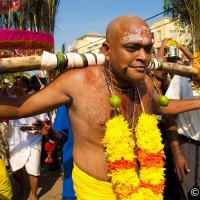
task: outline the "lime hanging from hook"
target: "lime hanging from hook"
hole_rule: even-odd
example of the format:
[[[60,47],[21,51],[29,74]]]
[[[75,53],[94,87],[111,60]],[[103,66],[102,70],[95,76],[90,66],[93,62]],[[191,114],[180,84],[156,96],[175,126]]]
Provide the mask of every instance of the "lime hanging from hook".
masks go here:
[[[161,95],[160,97],[159,95],[158,101],[161,106],[167,106],[169,104],[169,100],[168,97],[167,97],[163,95]]]
[[[121,98],[117,95],[112,95],[109,99],[109,103],[111,107],[116,108],[118,108],[121,104]]]

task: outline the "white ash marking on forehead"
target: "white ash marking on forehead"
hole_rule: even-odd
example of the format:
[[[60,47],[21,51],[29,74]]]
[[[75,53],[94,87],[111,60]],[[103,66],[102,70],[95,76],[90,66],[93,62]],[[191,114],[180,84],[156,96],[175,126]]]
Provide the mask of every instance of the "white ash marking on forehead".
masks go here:
[[[148,40],[149,36],[151,36],[151,33],[149,28],[147,27],[142,27],[138,28],[133,28],[135,29],[129,32],[126,32],[122,35],[124,35],[121,40],[122,43],[126,43],[140,41]]]
[[[131,42],[139,41],[143,39],[142,38],[141,35],[137,34],[130,34],[128,35],[123,37],[121,41],[123,44]]]

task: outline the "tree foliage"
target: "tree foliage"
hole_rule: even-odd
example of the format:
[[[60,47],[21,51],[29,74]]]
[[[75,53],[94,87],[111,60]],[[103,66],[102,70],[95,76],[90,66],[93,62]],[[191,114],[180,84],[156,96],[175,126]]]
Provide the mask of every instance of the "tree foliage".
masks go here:
[[[182,27],[186,26],[191,25],[190,18],[185,2],[185,0],[163,0],[164,4],[164,8],[165,14],[166,15],[173,18],[177,20]]]
[[[55,24],[56,20],[56,16],[60,0],[20,0],[20,5],[21,5],[19,9],[13,12],[11,11],[10,7],[12,4],[12,0],[7,0],[6,8],[5,12],[0,13],[0,29],[8,29],[27,30],[40,32],[44,32],[52,34],[54,34]],[[28,76],[28,73],[24,72],[5,74],[1,74],[0,81],[0,85],[2,81],[2,80],[6,78],[7,79],[11,82],[13,81],[13,77],[19,75],[23,75]],[[4,0],[0,0],[0,3],[4,2]],[[1,3],[0,6],[2,5]]]
[[[7,8],[7,12],[0,14],[0,28],[16,29],[23,30],[39,31],[53,34],[54,33],[55,23],[55,19],[60,0],[21,0],[21,7],[15,12],[11,12],[8,4]]]
[[[18,72],[16,73],[11,73],[1,74],[0,79],[0,88],[2,86],[4,78],[5,79],[6,79],[10,82],[8,83],[13,83],[14,79],[14,77],[19,76],[25,76],[29,78],[30,76],[31,75],[26,72]]]
[[[200,50],[200,5],[200,0],[164,0],[164,10],[166,11],[166,15],[168,15],[172,17],[173,18],[177,19],[177,20],[182,27],[190,26],[189,27],[189,29],[192,35],[193,50],[196,52],[199,52]]]

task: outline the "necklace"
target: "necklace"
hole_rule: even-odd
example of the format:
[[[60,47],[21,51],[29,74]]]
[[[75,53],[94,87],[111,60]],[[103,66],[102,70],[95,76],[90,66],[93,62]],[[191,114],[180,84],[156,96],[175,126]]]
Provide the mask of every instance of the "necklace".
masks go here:
[[[109,72],[108,72],[105,70],[103,65],[102,64],[103,71],[107,81],[111,86],[112,87],[111,90],[115,89],[116,90],[120,92],[121,93],[128,93],[134,90],[134,87],[126,88],[121,88],[113,84],[111,73],[111,67],[109,64]]]
[[[128,93],[134,90],[134,88],[133,87],[125,89],[120,88],[117,86],[113,84],[113,88],[122,93]]]
[[[115,88],[116,89],[113,84],[113,82],[111,78],[111,75],[106,72],[106,69],[105,71],[103,64],[102,66],[102,70],[105,77],[106,82],[108,87],[109,93],[110,98],[112,96],[114,92],[113,88]],[[134,90],[134,97],[133,110],[132,119],[130,124],[132,132],[133,132],[134,128],[135,119],[136,107],[137,91],[135,87],[133,87],[128,89],[127,88],[126,92],[130,92],[130,91]],[[123,114],[120,108],[117,108],[117,111],[119,111],[114,113],[118,113]],[[118,88],[117,90],[121,92],[125,92],[123,91],[125,90],[117,87]]]

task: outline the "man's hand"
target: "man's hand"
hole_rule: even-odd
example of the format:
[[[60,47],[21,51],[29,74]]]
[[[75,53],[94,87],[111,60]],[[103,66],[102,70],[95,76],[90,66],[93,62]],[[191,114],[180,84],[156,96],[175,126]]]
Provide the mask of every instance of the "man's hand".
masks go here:
[[[168,40],[172,38],[164,38],[162,42],[161,46],[166,47],[167,45]]]
[[[35,126],[25,125],[21,125],[20,130],[23,132],[30,131],[28,132],[33,131],[37,131],[38,129],[39,128]]]
[[[200,79],[200,70],[197,68],[193,67],[194,69],[195,71],[196,69],[197,74],[196,72],[196,76],[195,74],[192,78],[191,76],[192,82],[193,80],[195,85],[195,81],[198,86]]]
[[[189,173],[190,170],[188,166],[187,162],[181,151],[179,141],[179,136],[177,132],[177,128],[176,121],[177,116],[168,116],[166,119],[166,124],[168,125],[167,129],[168,133],[168,138],[169,146],[171,150],[173,158],[174,169],[177,176],[180,182],[181,181],[184,179],[185,174]]]
[[[51,129],[52,125],[50,120],[46,120],[42,121],[43,120],[37,120],[34,124],[33,122],[33,126],[38,127],[39,133],[43,136],[44,136],[48,135]]]
[[[157,58],[162,60],[166,58],[165,57],[166,51],[165,50],[168,40],[168,38],[164,38],[166,39],[163,39],[162,43],[159,49],[157,56],[154,57],[158,57]]]
[[[174,169],[177,176],[180,182],[181,181],[184,179],[185,174],[189,173],[190,170],[188,166],[187,162],[185,158],[182,154],[183,153],[179,153],[175,155],[173,155],[173,159]]]

